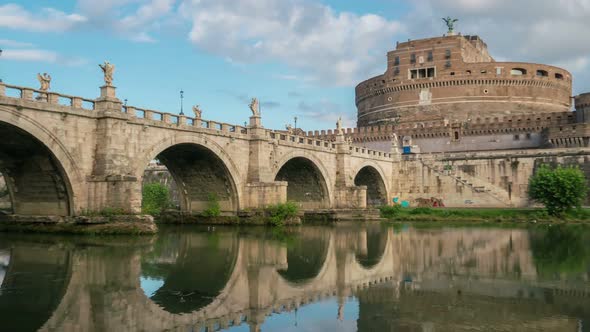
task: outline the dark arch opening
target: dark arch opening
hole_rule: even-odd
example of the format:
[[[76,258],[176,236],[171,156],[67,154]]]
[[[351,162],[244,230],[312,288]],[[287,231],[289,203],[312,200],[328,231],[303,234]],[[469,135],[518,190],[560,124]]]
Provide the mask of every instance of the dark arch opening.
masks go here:
[[[142,283],[158,285],[157,289],[152,289],[150,294],[145,294],[155,303],[168,312],[176,314],[195,312],[205,307],[214,301],[227,285],[235,267],[239,249],[238,239],[235,233],[225,232],[200,233],[192,232],[184,233],[163,231],[154,245],[154,251],[142,261]]]
[[[357,261],[361,265],[366,268],[372,268],[380,262],[385,250],[387,243],[387,228],[381,225],[370,225],[366,230],[366,248],[360,248],[361,250],[357,251],[356,256]]]
[[[287,200],[297,202],[304,209],[313,209],[326,208],[329,204],[329,200],[327,188],[325,180],[318,168],[311,160],[303,157],[295,157],[283,165],[275,177],[275,181],[284,181],[288,182],[287,193]]]
[[[15,240],[15,236],[5,237],[0,235],[0,316],[4,318],[0,322],[0,331],[37,331],[49,320],[59,306],[67,289],[70,279],[71,260],[69,251],[41,242],[46,240],[32,242],[25,240]]]
[[[380,174],[374,167],[370,166],[365,166],[359,171],[355,177],[354,182],[356,186],[367,186],[367,193],[366,198],[367,202],[367,206],[379,206],[387,204],[387,194],[385,184]]]
[[[157,182],[163,184],[169,190],[173,205],[185,212],[201,212],[211,207],[213,201],[217,201],[222,212],[236,212],[238,208],[238,201],[235,183],[228,169],[222,160],[212,151],[202,146],[188,143],[175,145],[166,149],[156,156],[156,160],[149,165],[144,173],[143,184]]]
[[[287,250],[287,269],[277,271],[280,275],[288,281],[294,283],[304,283],[317,277],[323,266],[327,257],[329,244],[329,231],[321,228],[315,228],[297,236],[290,241]]]
[[[70,215],[70,192],[68,182],[62,167],[55,157],[45,145],[30,134],[14,126],[4,122],[0,122],[0,172],[4,179],[5,188],[3,192],[4,206],[9,197],[11,203],[9,212],[21,215]]]

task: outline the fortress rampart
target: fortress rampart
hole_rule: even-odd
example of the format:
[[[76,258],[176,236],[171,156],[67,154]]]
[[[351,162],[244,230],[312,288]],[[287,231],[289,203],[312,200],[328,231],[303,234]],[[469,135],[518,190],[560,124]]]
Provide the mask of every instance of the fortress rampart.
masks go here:
[[[411,123],[391,124],[344,129],[344,135],[353,141],[359,143],[373,141],[390,141],[394,133],[400,136],[412,136],[412,138],[443,137],[449,137],[454,135],[454,131],[459,130],[461,136],[493,134],[534,132],[540,132],[547,128],[555,126],[573,124],[575,120],[573,112],[561,112],[544,115],[522,115],[487,117],[480,117],[472,119],[467,123],[455,123],[445,120],[424,121]],[[336,130],[307,131],[307,136],[323,140],[336,141]]]

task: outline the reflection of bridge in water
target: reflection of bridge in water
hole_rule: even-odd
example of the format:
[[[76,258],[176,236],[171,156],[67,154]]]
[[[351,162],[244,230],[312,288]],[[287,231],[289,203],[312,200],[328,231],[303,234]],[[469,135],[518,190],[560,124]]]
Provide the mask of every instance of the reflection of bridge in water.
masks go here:
[[[19,264],[33,266],[47,260],[68,270],[61,293],[53,284],[53,302],[45,301],[51,311],[39,326],[45,331],[141,330],[148,331],[199,329],[215,330],[246,322],[256,332],[270,313],[286,311],[328,297],[337,297],[340,304],[350,295],[358,296],[360,303],[359,329],[372,329],[369,325],[380,323],[364,316],[367,308],[380,301],[399,301],[397,314],[403,315],[408,327],[421,319],[418,302],[426,296],[434,303],[444,297],[439,294],[473,294],[507,299],[502,308],[487,302],[486,310],[505,312],[508,307],[513,318],[523,314],[529,322],[535,322],[534,310],[549,311],[562,315],[557,321],[545,318],[542,327],[563,322],[563,315],[576,314],[588,317],[590,288],[585,282],[573,283],[543,282],[538,278],[531,253],[528,232],[523,230],[476,230],[418,231],[411,229],[397,233],[393,228],[370,227],[364,228],[304,228],[282,241],[257,234],[238,236],[232,232],[223,230],[213,233],[164,233],[154,242],[143,238],[135,245],[119,240],[110,244],[84,245],[73,250],[67,246],[23,243],[14,247],[5,283],[18,281],[10,273],[20,271]],[[148,297],[142,289],[141,276],[162,281],[159,288]],[[538,303],[536,309],[527,309],[518,302],[544,298],[548,304]],[[37,247],[34,255],[21,255],[20,250],[27,251]],[[558,304],[569,303],[571,308],[560,311]],[[7,303],[0,296],[0,311]],[[530,324],[531,329],[540,325]],[[474,305],[482,305],[473,299]]]

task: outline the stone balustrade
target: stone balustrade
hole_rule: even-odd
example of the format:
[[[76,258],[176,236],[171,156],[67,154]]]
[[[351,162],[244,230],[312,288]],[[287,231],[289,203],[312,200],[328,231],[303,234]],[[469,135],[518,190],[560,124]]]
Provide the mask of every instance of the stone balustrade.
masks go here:
[[[161,123],[207,129],[227,133],[248,134],[248,128],[243,126],[235,125],[190,117],[185,115],[181,115],[153,110],[133,106],[121,105],[121,112],[131,118],[143,119]],[[53,92],[45,91],[24,87],[0,83],[0,97],[6,97],[20,99],[29,102],[35,102],[51,104],[79,110],[95,110],[95,104],[98,100],[74,96]]]

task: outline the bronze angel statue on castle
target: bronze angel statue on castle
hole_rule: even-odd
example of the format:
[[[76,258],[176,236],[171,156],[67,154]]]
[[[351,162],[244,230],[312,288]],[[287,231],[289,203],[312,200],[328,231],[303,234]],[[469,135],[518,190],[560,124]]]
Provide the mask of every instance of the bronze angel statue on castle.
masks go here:
[[[454,19],[449,16],[441,19],[446,23],[446,24],[448,28],[448,34],[453,34],[454,32],[455,23],[459,21],[458,19]]]

